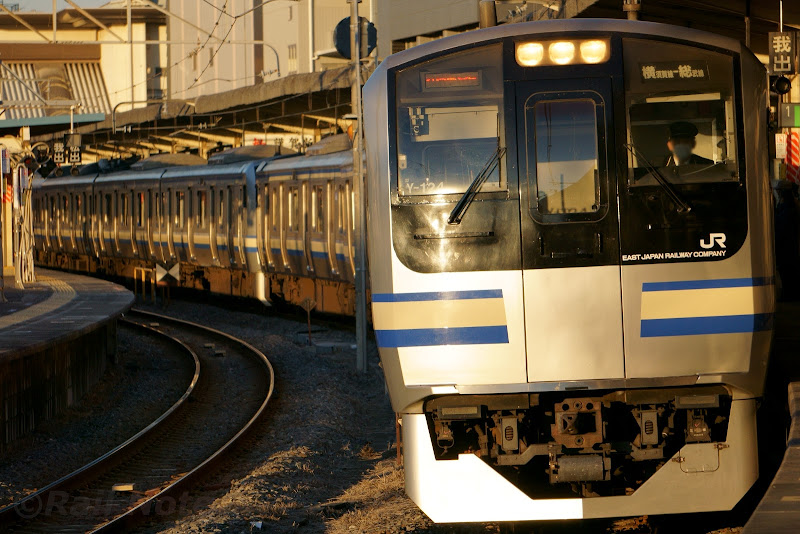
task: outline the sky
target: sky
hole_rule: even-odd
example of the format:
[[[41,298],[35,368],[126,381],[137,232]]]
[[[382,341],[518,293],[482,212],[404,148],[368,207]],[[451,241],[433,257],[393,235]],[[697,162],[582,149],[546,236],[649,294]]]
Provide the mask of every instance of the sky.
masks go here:
[[[9,4],[18,3],[21,11],[39,11],[52,12],[52,0],[4,0],[4,3]],[[83,8],[87,8],[98,7],[108,2],[108,0],[72,0],[78,5]],[[70,7],[64,0],[57,0],[57,7],[59,11]]]

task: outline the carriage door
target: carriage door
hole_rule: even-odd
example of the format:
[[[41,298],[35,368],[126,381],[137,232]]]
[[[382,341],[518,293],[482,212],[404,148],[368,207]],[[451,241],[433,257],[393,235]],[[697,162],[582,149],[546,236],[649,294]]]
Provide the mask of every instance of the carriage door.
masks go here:
[[[610,79],[560,80],[516,83],[517,147],[520,173],[523,268],[528,381],[562,381],[619,378],[624,376],[622,322],[615,169]]]

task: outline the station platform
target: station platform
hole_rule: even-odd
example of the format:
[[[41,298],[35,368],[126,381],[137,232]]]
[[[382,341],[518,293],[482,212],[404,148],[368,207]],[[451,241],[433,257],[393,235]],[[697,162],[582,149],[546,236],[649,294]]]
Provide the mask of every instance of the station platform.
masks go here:
[[[34,429],[37,424],[51,418],[83,396],[105,372],[107,362],[116,356],[116,320],[134,303],[134,295],[123,287],[103,280],[56,271],[36,269],[36,283],[27,284],[22,290],[13,287],[13,275],[5,278],[5,302],[0,302],[0,416],[0,453],[15,440]]]
[[[787,438],[787,447],[779,467],[766,492],[742,531],[742,534],[797,533],[800,529],[800,302],[780,302],[775,317],[775,331],[767,384],[777,398],[779,406],[788,406],[791,423]]]

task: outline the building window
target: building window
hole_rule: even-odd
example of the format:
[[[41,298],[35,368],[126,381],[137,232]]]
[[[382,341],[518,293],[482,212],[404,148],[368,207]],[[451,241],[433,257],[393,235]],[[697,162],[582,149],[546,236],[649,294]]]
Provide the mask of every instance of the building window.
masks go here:
[[[297,48],[296,44],[288,45],[288,73],[291,74],[297,73],[298,69],[297,56]]]

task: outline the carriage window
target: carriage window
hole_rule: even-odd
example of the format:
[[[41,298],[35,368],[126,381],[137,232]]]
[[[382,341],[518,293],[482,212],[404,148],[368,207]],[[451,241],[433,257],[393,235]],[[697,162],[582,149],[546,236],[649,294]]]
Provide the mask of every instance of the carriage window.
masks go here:
[[[104,219],[104,223],[108,224],[112,217],[112,196],[109,194],[105,194],[105,204]]]
[[[311,222],[312,230],[316,231],[317,227],[317,188],[313,186],[311,194]]]
[[[326,211],[325,208],[324,201],[325,199],[323,187],[317,187],[316,218],[316,227],[317,231],[322,232],[324,231],[324,215]]]
[[[137,193],[138,206],[137,207],[137,227],[143,227],[144,211],[144,193]]]
[[[219,202],[218,223],[220,226],[224,224],[225,209],[224,196],[224,192],[219,190]]]
[[[344,188],[340,185],[337,190],[336,195],[337,207],[338,205],[337,216],[338,230],[341,234],[344,229],[344,215],[346,212],[346,198],[344,194]]]
[[[126,225],[128,224],[129,206],[129,198],[128,194],[124,193],[122,195],[122,206],[121,210],[122,224]]]
[[[297,230],[295,226],[299,226],[299,222],[297,219],[297,215],[298,193],[297,188],[289,188],[288,205],[288,229],[292,231]]]
[[[535,183],[536,199],[534,204],[542,215],[555,214],[586,213],[597,211],[599,206],[597,115],[595,101],[590,99],[569,100],[539,100],[532,107],[526,106],[526,121],[529,126],[532,118],[534,126],[535,148],[534,154],[530,153],[530,130],[528,130],[528,168],[530,172],[534,158],[536,172]]]
[[[207,195],[205,191],[198,191],[196,197],[197,202],[195,214],[195,223],[198,228],[204,228],[206,221],[206,211]]]
[[[355,231],[356,214],[355,201],[355,194],[354,190],[351,190],[350,195],[350,214],[351,218],[350,219],[352,230]],[[349,187],[349,181],[348,183],[348,189]]]
[[[175,224],[177,228],[183,228],[183,222],[185,219],[185,197],[184,192],[175,192],[176,203],[175,220]]]
[[[657,171],[673,184],[738,181],[738,174],[732,57],[675,44],[661,44],[657,47],[642,46],[642,40],[628,39],[624,44],[626,99],[628,114],[628,138],[627,145],[629,164],[628,182],[630,186],[657,185],[653,172]]]
[[[397,77],[398,106],[397,111],[397,167],[399,195],[459,194],[464,192],[478,175],[486,168],[502,145],[502,88],[501,45],[493,45],[436,59],[401,71]],[[497,164],[486,171],[491,173],[480,191],[507,190],[503,169]]]

